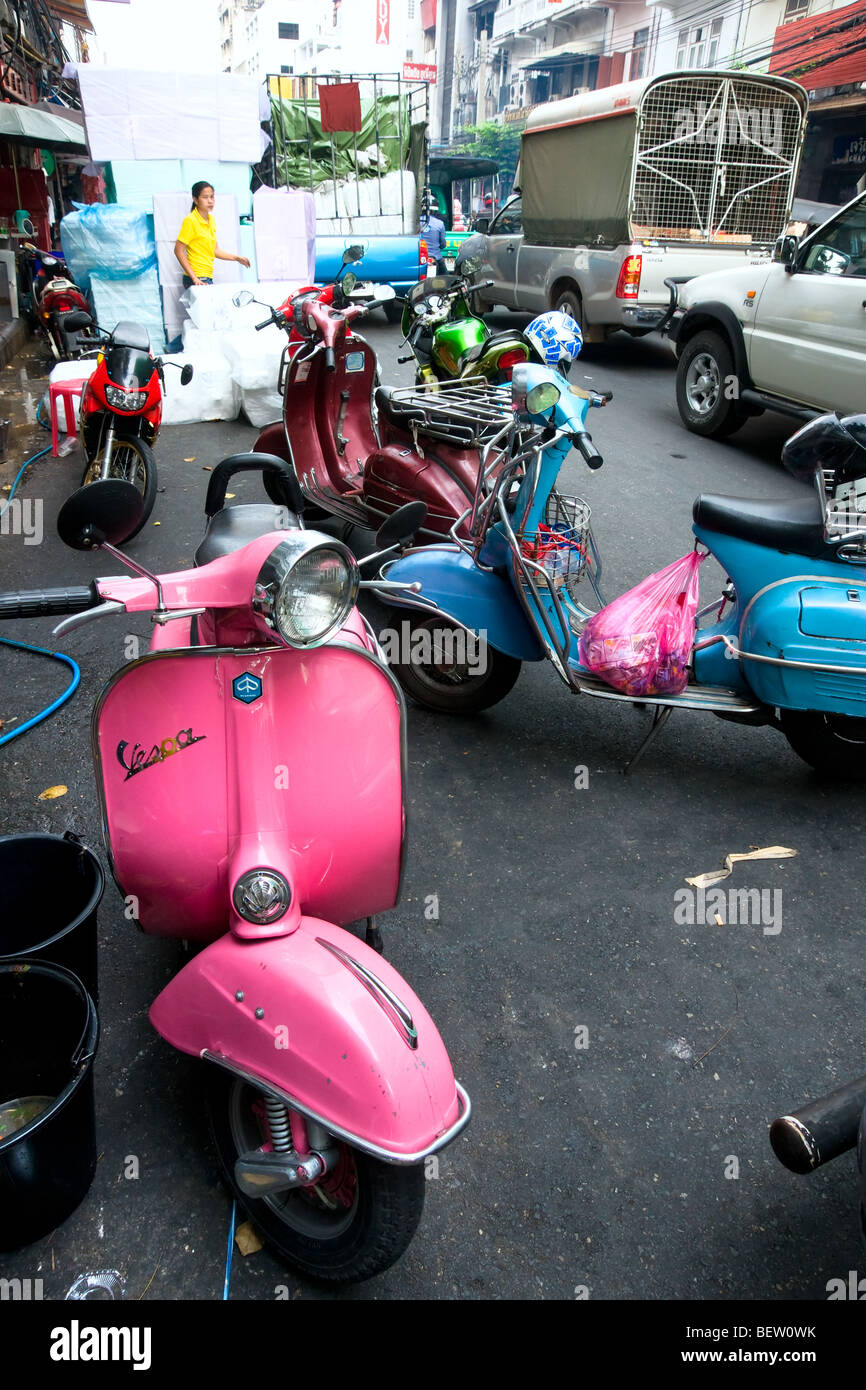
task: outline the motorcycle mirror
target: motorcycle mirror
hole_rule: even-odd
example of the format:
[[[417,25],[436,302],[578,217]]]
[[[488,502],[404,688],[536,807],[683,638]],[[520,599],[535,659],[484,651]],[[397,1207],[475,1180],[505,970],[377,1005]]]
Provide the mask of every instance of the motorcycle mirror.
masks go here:
[[[376,534],[376,550],[386,550],[413,539],[416,532],[423,524],[427,516],[427,507],[422,501],[414,501],[404,505],[391,514]]]
[[[473,274],[480,269],[483,263],[481,256],[470,256],[460,262],[458,269],[463,275]]]
[[[35,234],[35,226],[30,218],[26,218],[21,221],[20,229],[26,236],[31,237]]]
[[[183,366],[181,373],[181,384],[185,386],[193,379],[194,371],[192,364],[188,363]]]
[[[241,291],[233,297],[233,304],[237,307],[244,307],[254,301],[254,297],[251,291]]]
[[[355,244],[348,247],[344,250],[342,261],[344,265],[353,263],[362,260],[364,255],[364,250],[363,246]]]
[[[538,385],[529,391],[526,398],[526,409],[531,414],[541,414],[553,408],[560,398],[561,392],[554,383],[545,382]]]
[[[350,294],[357,283],[357,278],[352,272],[347,272],[342,279],[341,286],[345,294]]]
[[[141,519],[143,506],[142,497],[133,483],[107,478],[82,487],[72,494],[61,507],[57,522],[58,535],[65,544],[76,550],[91,550],[105,543],[116,545],[122,542],[135,530]]]

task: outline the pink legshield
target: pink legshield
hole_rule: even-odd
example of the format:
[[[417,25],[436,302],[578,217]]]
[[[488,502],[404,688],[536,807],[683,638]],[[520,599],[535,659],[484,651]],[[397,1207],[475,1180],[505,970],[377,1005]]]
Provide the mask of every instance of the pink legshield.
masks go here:
[[[192,1055],[218,1054],[254,1077],[272,1083],[304,1109],[367,1147],[399,1157],[426,1153],[468,1113],[465,1095],[459,1095],[445,1047],[427,1010],[402,977],[382,958],[355,937],[322,920],[305,916],[293,935],[260,942],[242,942],[229,933],[190,961],[153,1002],[150,1015],[154,1028],[173,1046]],[[411,1031],[376,988],[360,979],[351,962],[368,971],[407,1008],[418,1042],[412,1046]]]

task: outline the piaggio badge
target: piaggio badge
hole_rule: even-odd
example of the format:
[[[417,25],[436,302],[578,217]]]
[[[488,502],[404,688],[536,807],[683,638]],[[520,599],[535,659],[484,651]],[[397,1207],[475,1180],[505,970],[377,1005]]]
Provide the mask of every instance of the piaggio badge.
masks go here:
[[[261,678],[249,672],[244,672],[233,680],[232,685],[233,698],[250,705],[263,695],[263,687]]]

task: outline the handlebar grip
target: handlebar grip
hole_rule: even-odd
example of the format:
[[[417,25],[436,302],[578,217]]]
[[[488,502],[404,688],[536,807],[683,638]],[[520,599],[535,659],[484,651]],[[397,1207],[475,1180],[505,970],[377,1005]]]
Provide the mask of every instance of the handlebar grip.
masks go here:
[[[255,326],[257,332],[266,327],[271,325],[274,321],[274,317],[272,313],[271,317]]]
[[[296,478],[289,463],[279,457],[265,453],[250,452],[233,455],[221,461],[214,469],[209,480],[205,506],[206,516],[210,518],[222,509],[229,480],[235,473],[254,471],[264,474],[265,491],[275,504],[285,506],[299,514],[303,511],[303,496]]]
[[[590,436],[586,432],[574,435],[574,443],[591,469],[599,469],[603,464],[603,457],[594,444]]]
[[[335,356],[335,351],[333,347],[326,347],[325,352],[325,365],[327,370],[334,371],[336,367]]]
[[[46,616],[57,616],[76,613],[99,605],[102,601],[94,584],[84,586],[11,592],[0,594],[0,619],[31,618]]]
[[[770,1141],[776,1156],[783,1165],[793,1172],[806,1174],[855,1146],[861,1114],[866,1104],[866,1077],[861,1077],[850,1083],[775,1120],[770,1128]]]
[[[409,355],[397,358],[397,364],[405,364],[414,361],[414,354],[409,354]]]

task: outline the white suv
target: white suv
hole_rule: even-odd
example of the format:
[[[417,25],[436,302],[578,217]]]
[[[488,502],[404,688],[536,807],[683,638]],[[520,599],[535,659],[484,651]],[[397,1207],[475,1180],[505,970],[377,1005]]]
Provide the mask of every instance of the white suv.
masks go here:
[[[725,270],[700,276],[674,289],[676,304],[669,329],[678,359],[676,390],[679,413],[687,428],[703,436],[729,436],[750,417],[769,408],[803,421],[830,410],[846,414],[866,411],[866,196],[864,192],[800,243],[795,237],[781,238],[772,262],[757,262],[744,269]]]

